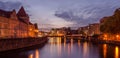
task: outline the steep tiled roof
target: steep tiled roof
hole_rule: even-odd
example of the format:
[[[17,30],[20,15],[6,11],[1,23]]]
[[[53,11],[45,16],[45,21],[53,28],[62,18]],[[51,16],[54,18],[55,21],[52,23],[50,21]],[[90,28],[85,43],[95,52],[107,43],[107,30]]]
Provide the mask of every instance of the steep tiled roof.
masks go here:
[[[28,13],[27,15],[23,7],[21,7],[17,14],[19,18],[20,17],[28,17]]]
[[[19,21],[24,23],[27,24],[28,24],[25,20],[19,17],[18,18]]]
[[[30,25],[34,25],[30,22],[29,23]]]
[[[18,19],[19,21],[24,23],[27,24],[30,22],[25,19],[21,17],[28,17],[28,16],[25,11],[23,7],[21,7],[21,8],[17,14]],[[12,11],[7,11],[3,10],[0,9],[0,16],[8,18],[10,18],[12,13],[17,11],[14,10]],[[31,24],[32,24],[32,23],[31,22]]]
[[[23,7],[23,5],[18,12],[17,14],[18,18],[21,22],[23,22],[27,24],[29,24],[29,20],[28,20],[25,18],[23,17],[29,17],[26,13]]]
[[[0,9],[0,16],[7,17],[5,18],[10,18],[10,17],[12,13],[12,11],[5,11]]]

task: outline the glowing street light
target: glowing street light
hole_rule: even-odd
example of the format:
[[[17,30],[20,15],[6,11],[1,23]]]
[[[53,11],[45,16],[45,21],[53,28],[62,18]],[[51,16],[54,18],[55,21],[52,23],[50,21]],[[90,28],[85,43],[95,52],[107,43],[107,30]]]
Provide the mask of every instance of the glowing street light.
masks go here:
[[[40,32],[38,30],[34,30],[36,32]]]
[[[117,38],[119,38],[119,35],[116,35]]]
[[[31,31],[32,31],[32,28],[28,29]]]
[[[116,39],[119,40],[119,35],[116,35]]]
[[[107,36],[105,33],[104,37],[106,38]]]
[[[104,40],[107,40],[107,34],[104,34]]]

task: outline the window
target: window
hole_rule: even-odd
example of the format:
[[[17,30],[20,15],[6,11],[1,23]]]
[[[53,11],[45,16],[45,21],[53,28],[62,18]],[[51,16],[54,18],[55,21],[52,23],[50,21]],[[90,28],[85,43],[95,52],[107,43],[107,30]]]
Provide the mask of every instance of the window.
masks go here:
[[[0,30],[0,37],[2,35],[1,28]]]
[[[2,23],[0,23],[0,30],[2,27]]]

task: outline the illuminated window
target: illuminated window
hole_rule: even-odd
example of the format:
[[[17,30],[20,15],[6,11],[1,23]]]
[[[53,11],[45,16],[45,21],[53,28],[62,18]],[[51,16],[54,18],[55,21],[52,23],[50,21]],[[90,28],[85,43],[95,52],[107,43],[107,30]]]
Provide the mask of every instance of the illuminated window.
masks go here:
[[[0,36],[2,35],[1,32],[2,33],[0,28]]]

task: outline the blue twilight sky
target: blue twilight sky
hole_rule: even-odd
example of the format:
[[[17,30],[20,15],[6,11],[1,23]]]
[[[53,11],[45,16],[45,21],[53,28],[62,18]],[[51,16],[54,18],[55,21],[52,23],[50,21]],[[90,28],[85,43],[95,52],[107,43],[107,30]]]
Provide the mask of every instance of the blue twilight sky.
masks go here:
[[[62,27],[66,26],[69,27],[67,26],[74,27],[78,27],[87,25],[92,23],[99,22],[100,18],[105,17],[103,16],[108,16],[112,15],[115,10],[115,9],[120,8],[120,0],[0,0],[0,8],[3,9],[8,10],[12,10],[14,7],[18,12],[18,10],[22,4],[25,8],[25,9],[30,16],[30,20],[34,23],[38,23],[40,29],[41,28],[45,28]]]

